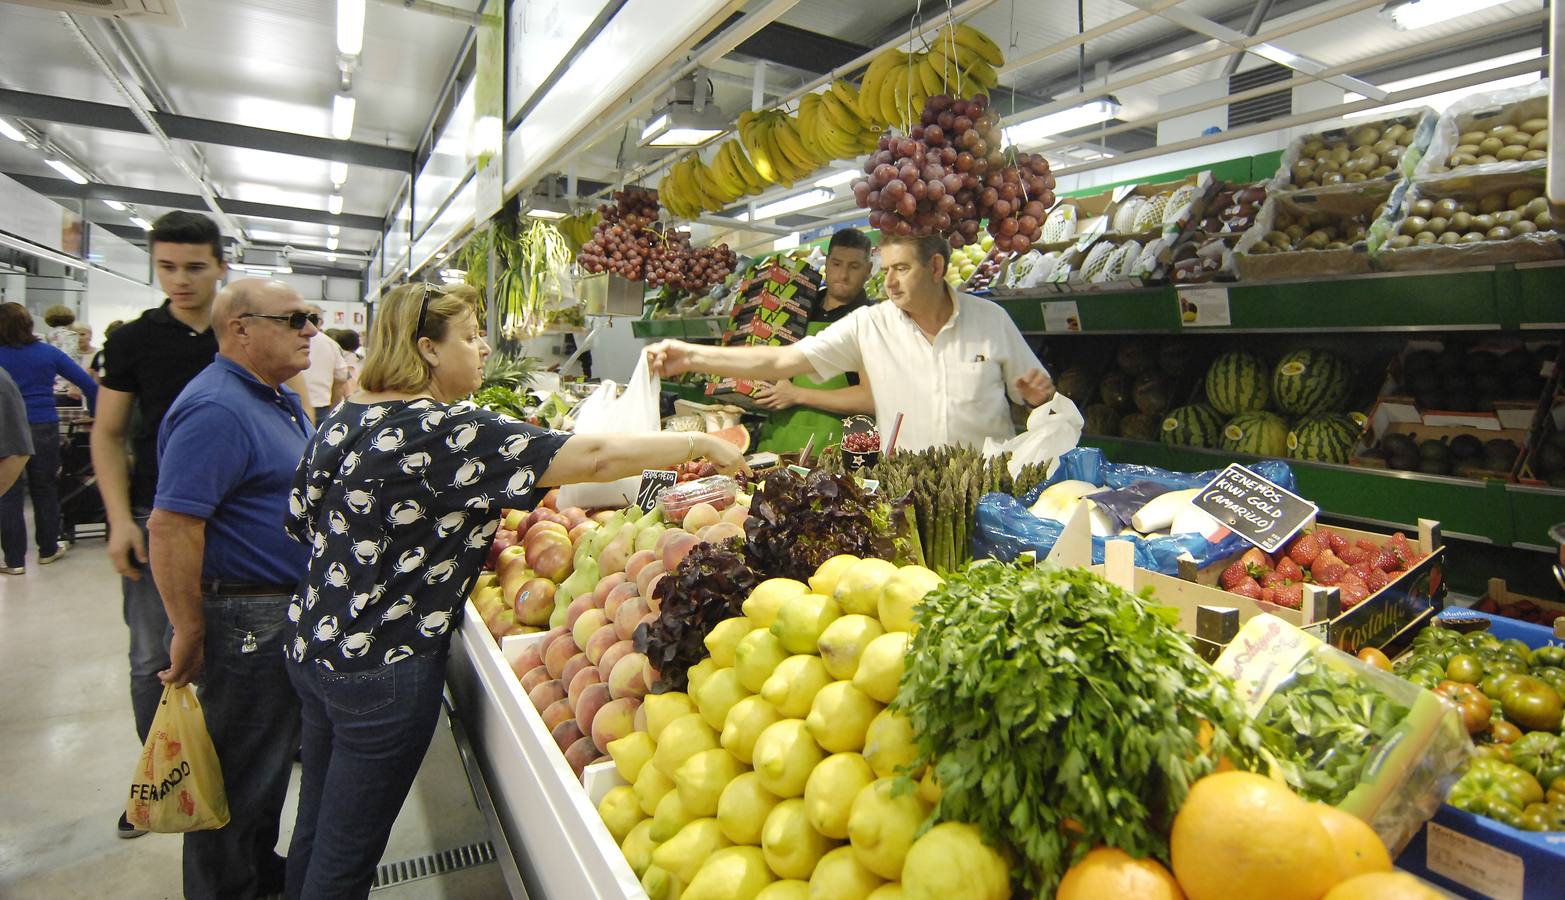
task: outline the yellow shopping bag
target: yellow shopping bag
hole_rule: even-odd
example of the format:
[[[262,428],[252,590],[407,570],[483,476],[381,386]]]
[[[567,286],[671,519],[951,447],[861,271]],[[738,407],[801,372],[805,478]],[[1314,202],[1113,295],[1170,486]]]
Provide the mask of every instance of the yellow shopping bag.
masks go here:
[[[194,687],[188,685],[178,689],[167,685],[131,783],[126,809],[128,820],[139,828],[162,833],[180,833],[221,828],[229,822],[229,811],[220,767]]]

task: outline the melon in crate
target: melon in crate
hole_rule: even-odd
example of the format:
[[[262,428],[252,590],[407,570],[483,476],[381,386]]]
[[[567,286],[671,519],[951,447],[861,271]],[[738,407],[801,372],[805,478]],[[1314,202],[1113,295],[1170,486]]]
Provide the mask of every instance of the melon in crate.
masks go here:
[[[1193,185],[1187,184],[1181,186],[1173,191],[1166,205],[1162,222],[1163,226],[1178,225],[1178,215],[1197,198],[1197,188]]]
[[[1135,263],[1139,259],[1142,249],[1138,241],[1130,240],[1124,243],[1114,250],[1105,266],[1100,281],[1111,281],[1128,277]]]
[[[1165,215],[1172,197],[1171,191],[1151,196],[1142,206],[1137,214],[1133,227],[1134,232],[1138,234],[1160,229],[1163,224]]]
[[[1127,234],[1134,233],[1137,218],[1147,202],[1147,198],[1139,195],[1134,195],[1126,198],[1115,212],[1112,223],[1112,231],[1119,234]]]
[[[1293,416],[1303,416],[1327,412],[1337,412],[1344,408],[1351,386],[1351,367],[1340,355],[1326,350],[1308,349],[1288,354],[1280,360],[1273,374],[1271,390],[1277,407],[1283,412]]]
[[[1082,274],[1084,279],[1089,282],[1101,282],[1111,256],[1116,249],[1114,245],[1106,241],[1100,241],[1089,251],[1082,265]]]
[[[1297,422],[1287,436],[1287,457],[1297,460],[1341,464],[1346,464],[1349,460],[1362,428],[1351,416],[1340,414],[1324,414],[1306,417]]]
[[[1214,408],[1206,404],[1192,404],[1175,409],[1163,420],[1160,440],[1166,444],[1212,449],[1221,445],[1224,420]]]
[[[1280,417],[1270,412],[1252,412],[1234,416],[1223,428],[1222,448],[1227,451],[1267,457],[1282,457],[1287,449],[1288,424]]]
[[[1230,351],[1218,357],[1208,369],[1205,378],[1205,389],[1208,402],[1219,412],[1228,416],[1260,411],[1266,408],[1270,394],[1270,369],[1258,355],[1245,351]]]
[[[1070,240],[1076,236],[1077,220],[1077,208],[1069,203],[1062,203],[1048,214],[1042,227],[1042,243],[1053,244]]]

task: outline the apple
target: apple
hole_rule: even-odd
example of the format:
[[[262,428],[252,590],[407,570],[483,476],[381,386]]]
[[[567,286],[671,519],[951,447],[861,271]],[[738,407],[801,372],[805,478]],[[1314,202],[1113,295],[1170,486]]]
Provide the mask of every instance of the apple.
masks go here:
[[[507,509],[502,511],[502,527],[514,533],[520,531],[522,523],[525,521],[527,515],[524,511],[515,509]]]
[[[580,523],[571,528],[568,533],[569,540],[573,546],[579,546],[582,541],[598,529],[597,525],[589,521]]]
[[[496,556],[495,570],[503,582],[508,572],[518,567],[525,567],[525,549],[520,543],[513,543],[500,550]]]
[[[591,521],[585,510],[579,507],[568,507],[558,512],[568,521],[568,528],[573,528],[581,524]]]
[[[548,491],[540,501],[539,506],[545,508],[552,509],[556,508],[560,491],[557,487]]]
[[[556,584],[547,579],[534,576],[523,582],[513,596],[513,604],[517,621],[528,626],[540,626],[547,625],[555,604]]]

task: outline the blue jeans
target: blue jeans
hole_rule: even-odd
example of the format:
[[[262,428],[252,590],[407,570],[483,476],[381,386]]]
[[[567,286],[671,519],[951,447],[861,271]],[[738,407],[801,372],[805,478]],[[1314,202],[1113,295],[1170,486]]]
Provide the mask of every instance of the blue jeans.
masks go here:
[[[60,463],[59,422],[30,424],[34,452],[26,464],[23,476],[0,497],[0,545],[6,567],[20,567],[24,565],[27,546],[27,533],[24,512],[24,496],[31,495],[33,505],[35,539],[41,557],[57,553],[60,524],[60,508],[58,490]]]
[[[141,743],[145,744],[164,689],[157,674],[170,667],[169,646],[171,631],[165,608],[149,567],[143,566],[140,581],[122,578],[123,617],[130,633],[129,649],[130,689],[136,726]],[[147,546],[147,521],[151,511],[139,508],[135,511],[136,525],[142,532],[143,546]]]
[[[439,714],[445,667],[444,657],[414,656],[364,672],[334,673],[312,662],[286,664],[300,699],[303,724],[301,787],[297,818],[288,855],[286,896],[292,900],[360,898],[367,897],[391,830],[428,749]]]
[[[223,774],[231,819],[225,828],[187,834],[184,839],[183,865],[185,898],[253,898],[259,895],[261,870],[275,865],[281,816],[300,735],[299,702],[287,678],[283,647],[291,625],[287,617],[290,595],[242,597],[210,596],[205,598],[204,664],[197,691]]]

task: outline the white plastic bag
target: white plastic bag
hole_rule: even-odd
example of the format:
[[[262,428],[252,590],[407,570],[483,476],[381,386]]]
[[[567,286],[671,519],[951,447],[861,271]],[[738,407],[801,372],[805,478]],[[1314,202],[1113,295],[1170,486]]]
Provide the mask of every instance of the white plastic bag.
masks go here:
[[[1009,451],[1012,455],[1007,467],[1013,478],[1019,476],[1023,467],[1037,463],[1048,463],[1077,446],[1084,427],[1084,419],[1074,402],[1063,394],[1057,392],[1051,400],[1033,410],[1029,416],[1026,431],[1004,442],[989,438],[985,440],[984,453],[986,457],[994,457]]]
[[[581,404],[576,413],[574,430],[575,434],[642,432],[658,432],[661,426],[659,411],[660,378],[652,374],[647,358],[643,352],[633,374],[622,393],[616,397],[617,384],[607,379]],[[628,506],[636,500],[640,476],[632,476],[613,482],[566,485],[562,488],[558,503],[559,507],[604,508]]]

